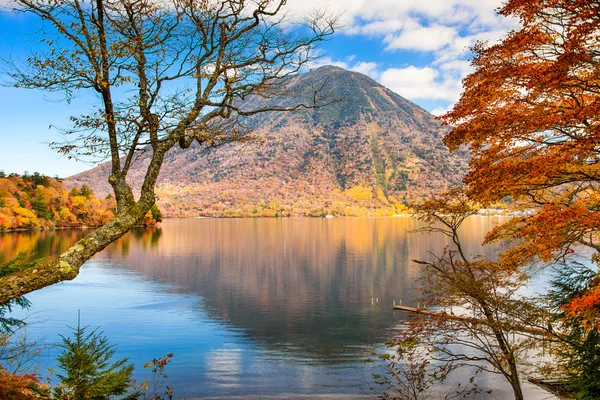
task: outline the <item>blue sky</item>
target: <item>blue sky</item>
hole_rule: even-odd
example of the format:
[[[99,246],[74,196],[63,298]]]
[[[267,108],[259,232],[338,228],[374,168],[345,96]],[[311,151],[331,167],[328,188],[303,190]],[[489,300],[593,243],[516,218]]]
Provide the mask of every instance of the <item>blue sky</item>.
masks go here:
[[[364,73],[406,98],[435,114],[441,114],[456,102],[462,90],[461,79],[470,72],[468,48],[478,40],[497,41],[516,23],[495,14],[495,10],[503,3],[499,0],[288,0],[288,11],[293,15],[300,17],[312,9],[326,7],[331,13],[340,13],[344,28],[319,50],[321,58],[315,66],[329,64]],[[68,127],[69,115],[76,115],[88,109],[94,98],[81,98],[69,104],[58,102],[59,98],[42,92],[0,86],[0,170],[19,173],[36,171],[50,175],[68,176],[90,168],[90,164],[69,160],[56,154],[46,143],[59,139],[58,131],[48,126]],[[20,14],[0,11],[0,55],[5,58],[11,56],[16,59],[24,57],[38,45],[39,36],[34,35],[40,26],[36,19]]]

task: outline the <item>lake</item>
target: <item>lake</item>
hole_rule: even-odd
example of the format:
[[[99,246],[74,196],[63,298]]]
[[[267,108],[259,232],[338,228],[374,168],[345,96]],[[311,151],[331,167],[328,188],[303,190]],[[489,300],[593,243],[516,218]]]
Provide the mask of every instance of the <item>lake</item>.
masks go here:
[[[443,237],[409,232],[419,226],[413,218],[364,218],[212,219],[166,220],[159,227],[135,229],[87,262],[75,280],[51,286],[26,296],[34,304],[27,314],[29,335],[50,344],[60,342],[59,334],[69,335],[69,326],[77,326],[77,310],[81,310],[81,324],[100,328],[118,348],[117,357],[128,357],[136,365],[135,378],[148,376],[142,364],[170,352],[175,357],[166,370],[176,398],[337,399],[371,399],[372,372],[379,372],[380,363],[365,363],[373,347],[381,351],[407,315],[392,308],[393,301],[416,306],[422,269],[411,259],[431,259],[430,251],[439,253],[449,242]],[[37,256],[56,254],[66,249],[84,234],[85,230],[58,230],[52,231],[0,234],[0,261],[5,261],[28,249],[34,250]],[[480,246],[484,234],[499,220],[493,217],[471,217],[465,224],[463,231],[470,253],[493,255],[493,248]],[[510,398],[510,389],[499,376],[482,376],[480,386],[494,389],[494,395],[483,398]],[[48,348],[39,359],[43,370],[55,366],[56,348]],[[527,385],[528,398],[552,398],[545,392]]]

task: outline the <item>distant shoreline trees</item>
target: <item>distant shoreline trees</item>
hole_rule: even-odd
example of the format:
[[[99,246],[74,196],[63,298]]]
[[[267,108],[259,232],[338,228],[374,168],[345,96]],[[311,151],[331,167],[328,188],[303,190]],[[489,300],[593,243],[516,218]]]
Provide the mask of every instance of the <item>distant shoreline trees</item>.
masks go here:
[[[89,188],[84,186],[80,189],[74,189],[69,192],[60,181],[34,172],[33,176],[27,174],[21,175],[13,174],[0,178],[0,231],[5,230],[43,229],[56,227],[99,226],[113,219],[114,200],[110,199],[98,200]]]
[[[60,180],[37,173],[20,175],[16,174],[6,175],[3,171],[0,175],[0,231],[47,229],[67,227],[99,227],[113,220],[116,203],[112,196],[108,196],[104,199],[98,199],[90,188],[84,185],[80,189],[74,188],[68,191]],[[162,216],[158,207],[154,206],[140,223],[144,225],[154,225],[162,220]]]

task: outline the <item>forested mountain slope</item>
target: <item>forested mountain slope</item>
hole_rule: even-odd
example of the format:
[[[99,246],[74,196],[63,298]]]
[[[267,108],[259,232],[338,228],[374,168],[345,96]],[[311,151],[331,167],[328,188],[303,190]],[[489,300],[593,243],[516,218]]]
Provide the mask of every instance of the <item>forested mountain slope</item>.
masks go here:
[[[255,142],[231,144],[216,150],[207,151],[197,148],[172,150],[166,157],[157,186],[158,205],[166,216],[278,216],[297,215],[387,215],[402,211],[403,203],[428,193],[459,184],[468,164],[466,152],[449,153],[442,142],[445,131],[431,114],[379,84],[365,75],[326,65],[297,77],[288,86],[288,91],[305,97],[324,84],[328,92],[339,101],[322,108],[285,113],[274,112],[254,117],[247,123],[254,127]],[[65,180],[69,186],[89,185],[96,193],[105,194],[111,190],[107,182],[109,166],[105,164]],[[145,160],[142,156],[130,173],[134,184],[140,184],[144,172]],[[276,104],[290,104],[295,98],[283,97],[270,100]]]

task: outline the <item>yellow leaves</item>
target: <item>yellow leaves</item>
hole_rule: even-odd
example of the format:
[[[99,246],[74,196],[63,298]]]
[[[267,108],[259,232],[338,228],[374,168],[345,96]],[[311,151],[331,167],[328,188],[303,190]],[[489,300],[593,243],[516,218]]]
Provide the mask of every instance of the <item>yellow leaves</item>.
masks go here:
[[[32,220],[37,218],[34,212],[25,208],[21,207],[17,207],[14,211],[15,215],[24,219],[28,219]]]
[[[84,196],[74,196],[72,197],[71,198],[71,203],[73,207],[80,207],[84,206],[87,200],[88,199]]]
[[[376,196],[379,201],[384,204],[389,205],[389,202],[381,188],[377,188],[377,196]]]
[[[401,203],[395,203],[394,205],[396,214],[410,214],[414,211],[411,208]]]
[[[112,220],[114,216],[111,210],[115,207],[115,199],[107,199],[103,201],[97,199],[89,189],[85,187],[80,191],[77,189],[71,194],[67,191],[61,182],[39,174],[34,174],[30,176],[21,177],[17,175],[11,175],[7,178],[0,178],[0,230],[45,228],[57,226],[100,226]]]
[[[343,192],[345,195],[354,199],[361,200],[371,200],[373,197],[373,193],[371,188],[360,185],[359,185],[352,187]]]

